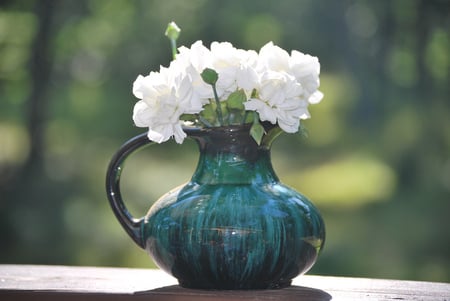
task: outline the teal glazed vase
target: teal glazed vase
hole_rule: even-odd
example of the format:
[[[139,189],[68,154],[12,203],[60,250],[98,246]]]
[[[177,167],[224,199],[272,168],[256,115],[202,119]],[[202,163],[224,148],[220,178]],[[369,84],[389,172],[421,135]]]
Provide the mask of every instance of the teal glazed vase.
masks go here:
[[[167,193],[154,203],[145,217],[136,219],[127,210],[120,193],[120,177],[125,159],[135,151],[147,145],[153,144],[144,133],[126,142],[112,159],[107,174],[107,194],[113,211],[124,229],[139,246],[147,251],[159,267],[175,277],[183,287],[206,289],[271,289],[289,286],[293,278],[308,271],[315,262],[324,245],[325,229],[320,213],[306,197],[280,182],[272,167],[270,149],[273,139],[258,145],[250,135],[248,126],[231,126],[205,129],[184,128],[188,136],[197,142],[200,152],[198,165],[190,181],[186,184]]]

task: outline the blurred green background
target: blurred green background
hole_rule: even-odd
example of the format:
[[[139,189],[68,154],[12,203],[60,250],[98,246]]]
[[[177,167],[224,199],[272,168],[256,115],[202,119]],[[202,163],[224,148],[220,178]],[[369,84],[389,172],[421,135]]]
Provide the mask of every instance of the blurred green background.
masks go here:
[[[146,130],[132,126],[131,114],[135,100],[130,90],[137,74],[146,74],[170,63],[170,45],[164,34],[167,23],[173,20],[183,29],[179,44],[190,45],[200,38],[206,45],[215,40],[232,42],[236,47],[257,49],[270,40],[288,50],[296,49],[319,57],[321,64],[321,90],[326,94],[322,103],[311,107],[312,119],[304,122],[309,133],[307,138],[296,135],[283,135],[273,146],[273,164],[281,180],[307,195],[321,210],[327,226],[326,247],[310,274],[450,281],[450,145],[449,52],[450,4],[448,0],[338,1],[289,0],[277,1],[251,0],[243,1],[169,0],[147,1],[106,0],[54,1],[3,1],[0,8],[0,263],[154,267],[146,253],[133,244],[115,219],[106,200],[104,178],[108,162],[115,150],[127,139]],[[123,193],[132,212],[137,216],[143,216],[152,202],[165,192],[189,179],[196,165],[197,151],[193,141],[180,145],[171,142],[142,151],[130,159],[123,175]]]

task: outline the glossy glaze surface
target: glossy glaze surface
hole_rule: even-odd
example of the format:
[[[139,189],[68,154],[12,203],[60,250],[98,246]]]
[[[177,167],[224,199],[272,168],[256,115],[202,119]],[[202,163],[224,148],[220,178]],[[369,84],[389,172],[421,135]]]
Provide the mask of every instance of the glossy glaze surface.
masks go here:
[[[249,289],[276,288],[288,286],[292,278],[309,270],[316,260],[318,254],[323,246],[325,235],[324,223],[318,211],[304,196],[279,182],[273,170],[270,158],[270,145],[258,146],[249,135],[247,127],[188,132],[189,136],[197,141],[200,149],[200,156],[197,168],[189,183],[166,194],[155,203],[141,223],[141,239],[142,245],[161,268],[175,276],[182,286],[194,288],[223,289]]]

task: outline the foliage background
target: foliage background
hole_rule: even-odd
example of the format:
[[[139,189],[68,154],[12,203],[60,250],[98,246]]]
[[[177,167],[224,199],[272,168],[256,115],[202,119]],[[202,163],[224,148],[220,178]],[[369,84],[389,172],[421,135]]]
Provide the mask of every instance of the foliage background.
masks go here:
[[[327,239],[324,251],[310,273],[440,281],[450,281],[450,205],[450,199],[449,2],[445,0],[353,0],[333,1],[293,0],[273,1],[259,0],[237,1],[200,0],[182,1],[168,0],[138,1],[110,0],[50,1],[2,0],[0,7],[0,263],[19,263],[145,267],[155,267],[146,254],[132,243],[113,216],[105,198],[104,177],[109,159],[122,142],[145,130],[133,127],[131,113],[135,101],[130,88],[138,74],[144,74],[170,62],[170,46],[163,34],[168,22],[174,20],[183,29],[179,43],[188,45],[201,38],[206,45],[215,40],[232,42],[236,47],[257,49],[271,40],[287,50],[296,49],[318,56],[322,64],[321,89],[325,94],[324,102],[311,108],[313,118],[304,123],[309,132],[309,138],[285,135],[276,141],[273,151],[273,163],[281,180],[308,195],[322,212],[327,225]],[[137,216],[143,216],[153,200],[171,188],[188,180],[197,161],[196,146],[190,142],[180,146],[169,143],[146,150],[130,159],[123,176],[123,191],[132,212]]]

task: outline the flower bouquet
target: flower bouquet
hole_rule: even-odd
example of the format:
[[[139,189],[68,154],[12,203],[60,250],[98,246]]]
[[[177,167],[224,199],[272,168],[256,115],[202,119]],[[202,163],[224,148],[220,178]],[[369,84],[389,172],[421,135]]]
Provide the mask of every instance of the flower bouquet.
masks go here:
[[[259,52],[238,49],[226,42],[213,42],[209,49],[199,40],[190,47],[175,47],[179,29],[175,24],[170,24],[167,33],[171,41],[174,59],[168,67],[160,67],[159,72],[152,72],[147,76],[138,76],[133,86],[133,94],[140,99],[135,105],[133,117],[136,126],[148,127],[149,131],[132,138],[122,145],[111,160],[107,174],[107,195],[113,211],[125,230],[137,244],[148,252],[159,267],[177,278],[181,286],[192,288],[219,289],[271,289],[289,286],[293,278],[308,271],[316,260],[324,245],[325,227],[319,212],[305,196],[280,182],[271,164],[270,149],[273,140],[281,132],[296,133],[299,129],[301,119],[309,118],[308,105],[321,101],[322,93],[318,91],[320,66],[317,58],[295,51],[290,54],[272,43],[265,44]],[[127,209],[121,196],[119,183],[125,160],[136,151],[145,146],[166,141],[172,137],[181,144],[186,136],[196,141],[200,154],[197,167],[190,181],[168,192],[152,205],[146,216],[139,219],[134,218]]]
[[[189,48],[182,46],[176,50],[176,41],[180,32],[178,26],[171,22],[166,32],[172,44],[173,60],[168,67],[161,66],[159,72],[152,71],[148,76],[139,75],[133,85],[133,93],[139,100],[134,106],[133,119],[136,126],[149,128],[148,139],[160,143],[166,141],[173,136],[177,143],[182,143],[187,134],[183,130],[183,124],[199,127],[220,127],[234,125],[251,124],[250,134],[259,145],[267,132],[260,122],[266,121],[277,126],[272,130],[281,130],[288,133],[299,132],[300,120],[309,118],[308,105],[321,102],[323,95],[318,89],[320,68],[318,58],[295,50],[289,55],[286,51],[270,42],[263,46],[259,51],[238,49],[228,42],[212,42],[210,48],[205,47],[201,41],[197,41]]]

